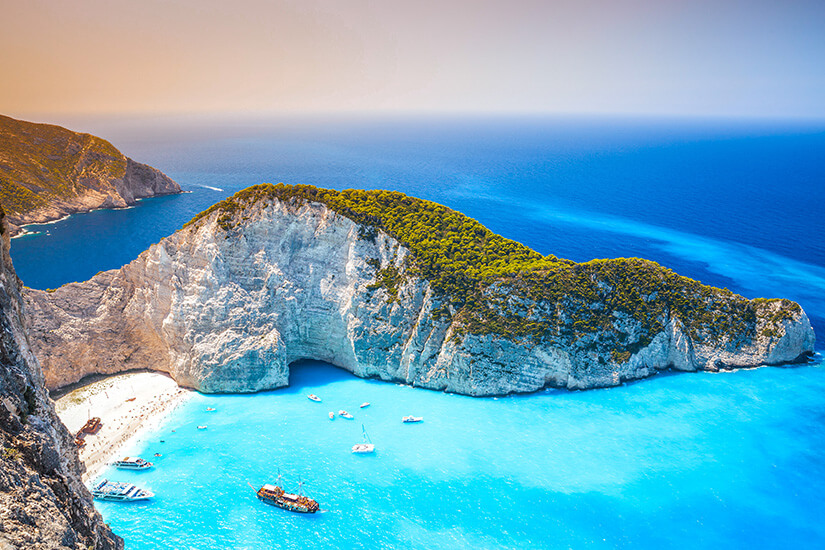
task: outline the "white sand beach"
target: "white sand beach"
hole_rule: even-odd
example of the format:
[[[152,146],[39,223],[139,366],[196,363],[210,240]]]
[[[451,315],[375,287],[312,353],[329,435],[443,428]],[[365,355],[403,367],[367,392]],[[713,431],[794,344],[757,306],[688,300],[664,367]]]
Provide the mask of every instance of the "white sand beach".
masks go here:
[[[101,417],[102,426],[97,434],[85,436],[86,445],[80,449],[80,457],[87,468],[82,480],[94,480],[106,464],[121,457],[119,455],[130,442],[161,423],[170,412],[195,392],[179,388],[173,379],[163,373],[137,372],[111,376],[80,387],[55,400],[57,414],[71,432],[75,435],[90,417]]]

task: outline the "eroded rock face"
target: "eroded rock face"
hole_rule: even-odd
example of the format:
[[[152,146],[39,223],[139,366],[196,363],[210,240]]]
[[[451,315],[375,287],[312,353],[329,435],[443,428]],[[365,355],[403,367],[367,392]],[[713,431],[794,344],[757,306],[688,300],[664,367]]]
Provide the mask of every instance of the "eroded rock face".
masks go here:
[[[813,350],[814,334],[802,308],[789,315],[771,315],[779,303],[767,301],[756,306],[755,329],[748,334],[731,334],[711,343],[691,337],[676,317],[661,320],[665,328],[632,355],[614,359],[596,352],[587,337],[574,342],[517,340],[500,334],[473,334],[465,332],[456,318],[432,313],[444,304],[405,259],[411,252],[383,231],[370,231],[324,205],[313,202],[283,202],[276,199],[259,201],[236,213],[231,225],[217,211],[156,244],[126,267],[96,275],[90,282],[68,284],[51,293],[26,289],[34,349],[43,365],[47,387],[61,387],[91,373],[112,373],[144,367],[168,372],[178,383],[206,392],[253,392],[287,385],[289,364],[302,358],[327,361],[363,377],[374,377],[475,396],[535,391],[547,386],[574,389],[609,386],[651,375],[662,367],[687,370],[728,368],[794,362]],[[377,271],[394,264],[401,274],[395,296],[376,283]],[[630,341],[638,341],[638,322],[617,312],[613,324]],[[538,303],[531,309],[548,311],[559,305]]]
[[[23,225],[35,223],[44,223],[60,219],[72,214],[87,212],[101,208],[122,208],[136,204],[138,199],[181,193],[181,187],[170,178],[155,168],[135,161],[123,156],[126,166],[125,174],[120,177],[103,176],[79,181],[74,195],[62,197],[52,197],[47,204],[27,212],[11,214],[8,217],[12,237],[20,232]]]
[[[72,437],[56,415],[53,405],[45,390],[40,367],[29,346],[20,293],[20,283],[13,269],[9,255],[9,230],[3,221],[0,266],[0,548],[41,549],[74,548],[123,549],[123,541],[111,532],[93,506],[91,495],[81,482],[82,466]]]

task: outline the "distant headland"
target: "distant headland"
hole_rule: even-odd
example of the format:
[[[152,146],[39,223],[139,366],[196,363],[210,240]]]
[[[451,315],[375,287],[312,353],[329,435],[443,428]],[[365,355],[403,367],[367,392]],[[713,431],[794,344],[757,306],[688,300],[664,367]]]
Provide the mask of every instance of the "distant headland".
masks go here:
[[[102,208],[120,208],[136,204],[136,199],[180,193],[180,186],[159,170],[128,158],[106,140],[89,134],[74,132],[59,126],[22,121],[0,115],[0,202],[5,210],[12,236],[19,234],[23,225],[57,220],[72,214]]]

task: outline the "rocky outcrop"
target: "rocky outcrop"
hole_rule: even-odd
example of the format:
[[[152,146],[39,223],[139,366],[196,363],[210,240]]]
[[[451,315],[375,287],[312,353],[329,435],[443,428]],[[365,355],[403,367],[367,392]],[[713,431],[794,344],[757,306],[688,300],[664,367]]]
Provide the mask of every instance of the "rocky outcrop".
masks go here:
[[[7,219],[13,236],[19,233],[21,225],[53,221],[74,213],[85,212],[99,208],[119,208],[134,205],[138,199],[182,192],[180,186],[160,171],[126,157],[108,142],[92,135],[74,132],[57,126],[31,123],[0,116],[0,200],[7,211]]]
[[[4,224],[2,228],[2,247],[0,257],[0,548],[39,549],[123,549],[123,541],[112,533],[93,506],[91,495],[81,482],[82,467],[73,438],[58,418],[45,390],[40,367],[29,346],[20,292],[21,286],[9,258],[9,228]]]
[[[478,284],[462,305],[436,287],[422,258],[384,229],[378,217],[373,225],[356,222],[356,211],[298,197],[284,198],[281,187],[274,195],[269,189],[248,200],[228,201],[152,247],[124,268],[98,274],[88,282],[68,284],[52,292],[25,291],[34,349],[43,366],[48,387],[59,387],[91,374],[146,368],[168,372],[179,384],[207,392],[250,392],[286,386],[291,362],[302,359],[324,360],[362,377],[375,377],[433,389],[478,396],[534,391],[547,386],[572,389],[602,387],[649,376],[659,369],[710,370],[802,361],[813,350],[814,334],[803,310],[788,300],[749,300],[681,278],[651,262],[606,260],[592,265],[561,261],[550,264],[552,269]],[[647,289],[673,287],[672,279],[702,295],[698,298]],[[585,281],[573,290],[559,291],[558,280],[573,280]],[[621,306],[629,295],[638,295],[639,306]],[[540,283],[526,286],[531,275]],[[636,312],[652,311],[645,319]],[[396,208],[398,217],[411,218]]]

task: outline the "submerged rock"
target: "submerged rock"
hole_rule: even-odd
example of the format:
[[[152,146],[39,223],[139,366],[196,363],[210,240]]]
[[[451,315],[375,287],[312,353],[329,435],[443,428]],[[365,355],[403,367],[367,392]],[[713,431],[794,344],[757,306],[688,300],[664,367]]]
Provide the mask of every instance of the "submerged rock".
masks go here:
[[[33,347],[43,366],[48,388],[60,387],[90,374],[146,368],[168,372],[179,384],[207,392],[253,392],[287,385],[290,363],[302,359],[324,360],[360,376],[399,381],[427,388],[478,396],[534,391],[548,386],[575,389],[610,386],[652,375],[659,369],[712,370],[802,361],[813,352],[814,336],[809,320],[798,304],[787,300],[751,300],[679,276],[653,262],[639,259],[596,260],[581,264],[541,254],[492,233],[473,220],[444,207],[395,193],[374,191],[329,191],[306,186],[260,185],[241,192],[205,212],[119,270],[103,272],[86,282],[68,284],[52,292],[25,290]]]

